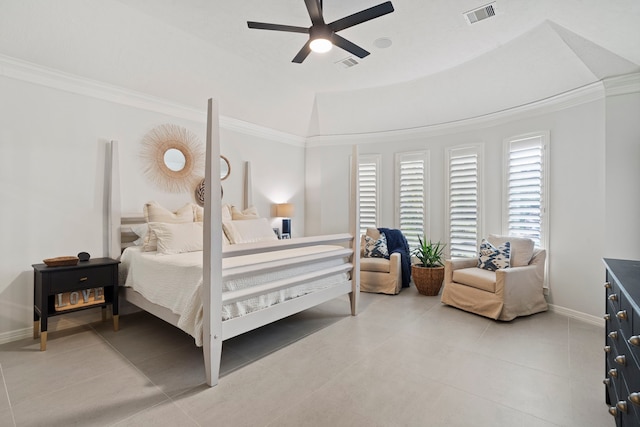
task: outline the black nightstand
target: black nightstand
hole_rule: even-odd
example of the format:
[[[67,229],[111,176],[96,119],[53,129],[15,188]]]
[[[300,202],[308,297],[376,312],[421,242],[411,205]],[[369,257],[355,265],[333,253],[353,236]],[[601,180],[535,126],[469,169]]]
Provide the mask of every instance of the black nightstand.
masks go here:
[[[45,264],[33,264],[34,271],[34,340],[40,331],[40,351],[46,350],[48,317],[96,307],[102,307],[102,321],[106,320],[106,307],[111,304],[112,308],[114,330],[118,331],[118,267],[119,261],[109,258],[98,258],[80,262],[76,265],[70,266],[49,267]]]

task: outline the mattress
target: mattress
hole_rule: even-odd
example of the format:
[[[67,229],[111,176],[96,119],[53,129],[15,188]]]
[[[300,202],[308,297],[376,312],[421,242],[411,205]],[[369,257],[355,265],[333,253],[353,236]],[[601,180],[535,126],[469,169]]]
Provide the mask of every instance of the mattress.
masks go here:
[[[202,313],[202,273],[203,251],[169,255],[165,255],[154,252],[144,252],[140,246],[126,248],[121,257],[120,284],[132,288],[150,302],[164,307],[181,317],[177,325],[196,339],[196,344],[201,345]],[[340,246],[326,245],[314,246],[226,258],[222,259],[223,275],[222,288],[223,292],[238,290],[343,264],[343,259],[322,260],[260,273],[245,277],[224,278],[226,273],[241,267],[283,260],[290,260],[300,257],[340,249]],[[299,285],[222,306],[222,319],[226,320],[260,310],[281,302],[342,283],[348,279],[348,273],[340,273]]]

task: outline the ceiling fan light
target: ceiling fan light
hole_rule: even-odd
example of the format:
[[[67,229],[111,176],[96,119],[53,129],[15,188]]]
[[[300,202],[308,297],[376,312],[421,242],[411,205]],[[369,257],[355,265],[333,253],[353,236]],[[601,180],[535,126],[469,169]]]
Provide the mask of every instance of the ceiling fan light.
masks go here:
[[[311,50],[317,53],[325,53],[331,50],[332,46],[333,46],[331,42],[329,40],[322,38],[317,38],[313,40],[312,40],[309,46],[310,46]]]

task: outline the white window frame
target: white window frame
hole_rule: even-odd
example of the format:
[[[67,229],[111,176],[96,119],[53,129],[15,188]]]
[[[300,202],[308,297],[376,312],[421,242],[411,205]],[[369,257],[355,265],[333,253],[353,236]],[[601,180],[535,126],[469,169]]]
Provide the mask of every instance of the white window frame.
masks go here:
[[[360,167],[362,163],[375,164],[376,171],[375,172],[375,191],[376,203],[374,208],[375,214],[375,227],[379,227],[380,215],[380,208],[382,204],[381,194],[382,194],[380,185],[381,181],[380,179],[381,173],[381,154],[367,154],[363,155],[358,155],[358,182],[360,197],[362,197],[362,191],[360,179]],[[360,233],[364,234],[368,225],[362,223],[362,215],[360,215]],[[360,201],[358,199],[358,209],[361,210]]]
[[[430,166],[430,151],[418,151],[395,153],[395,184],[394,188],[395,198],[395,224],[396,228],[401,229],[401,193],[400,189],[401,181],[401,162],[406,161],[419,160],[423,161],[424,168],[423,187],[423,217],[422,221],[423,223],[422,236],[430,237],[430,219],[429,210],[430,204],[429,200]],[[411,251],[415,247],[410,247]]]
[[[454,157],[475,154],[477,159],[476,168],[476,177],[477,181],[476,196],[476,247],[473,256],[477,256],[477,251],[484,232],[483,197],[484,174],[483,170],[484,144],[471,144],[469,145],[462,145],[450,147],[446,150],[445,179],[446,186],[445,191],[445,220],[446,240],[447,246],[445,249],[446,257],[451,258],[451,251],[452,247],[451,238],[451,209],[450,205],[451,187],[450,177],[451,169],[451,162]]]
[[[512,136],[504,140],[503,193],[503,214],[502,218],[503,234],[509,235],[509,181],[510,153],[512,143],[523,141],[530,139],[540,139],[542,147],[542,167],[541,202],[540,246],[546,250],[545,277],[544,289],[548,293],[549,285],[549,270],[550,258],[549,243],[550,191],[550,154],[549,156],[550,135],[549,131],[544,131]]]

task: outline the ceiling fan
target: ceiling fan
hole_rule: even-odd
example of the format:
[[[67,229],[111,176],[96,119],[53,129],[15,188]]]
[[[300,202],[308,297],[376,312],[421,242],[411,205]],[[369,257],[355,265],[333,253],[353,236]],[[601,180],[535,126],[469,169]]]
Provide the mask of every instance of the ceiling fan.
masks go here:
[[[248,28],[309,34],[309,39],[293,59],[293,63],[302,63],[312,50],[316,52],[326,52],[334,45],[339,47],[361,58],[370,55],[368,51],[338,35],[337,32],[395,11],[392,2],[388,1],[329,23],[325,23],[322,12],[322,0],[304,0],[312,23],[311,27],[303,27],[247,21]]]

